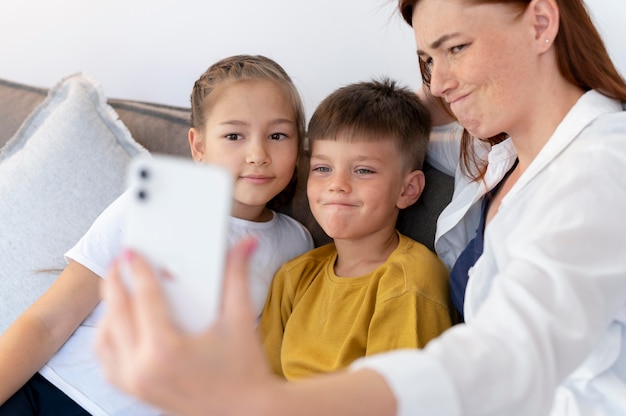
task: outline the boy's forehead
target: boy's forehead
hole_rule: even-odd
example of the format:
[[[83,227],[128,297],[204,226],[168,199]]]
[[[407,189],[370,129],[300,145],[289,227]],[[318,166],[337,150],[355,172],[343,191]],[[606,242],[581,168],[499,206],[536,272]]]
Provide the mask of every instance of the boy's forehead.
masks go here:
[[[335,151],[339,149],[352,152],[361,153],[364,155],[371,154],[374,156],[381,156],[384,154],[397,154],[399,151],[394,140],[384,139],[376,140],[372,138],[362,139],[352,136],[348,138],[339,136],[338,137],[313,140],[310,145],[312,157],[322,152],[326,157],[341,156]]]

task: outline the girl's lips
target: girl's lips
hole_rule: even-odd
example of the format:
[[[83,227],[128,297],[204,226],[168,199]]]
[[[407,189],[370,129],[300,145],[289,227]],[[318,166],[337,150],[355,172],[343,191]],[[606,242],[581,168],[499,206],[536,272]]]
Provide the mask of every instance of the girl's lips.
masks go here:
[[[263,184],[271,181],[272,177],[268,176],[252,175],[246,175],[248,176],[243,176],[240,178],[248,182],[256,184]]]

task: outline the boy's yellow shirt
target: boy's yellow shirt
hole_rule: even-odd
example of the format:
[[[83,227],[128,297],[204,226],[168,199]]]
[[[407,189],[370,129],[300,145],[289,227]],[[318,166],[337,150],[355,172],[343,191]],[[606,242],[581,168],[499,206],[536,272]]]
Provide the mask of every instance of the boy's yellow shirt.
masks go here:
[[[337,277],[333,268],[337,255],[334,244],[329,244],[306,253],[286,263],[276,274],[260,322],[259,328],[267,355],[274,371],[290,380],[339,369],[347,366],[359,357],[401,348],[421,348],[452,325],[448,271],[436,255],[423,245],[399,233],[399,245],[385,263],[369,274],[361,277]]]

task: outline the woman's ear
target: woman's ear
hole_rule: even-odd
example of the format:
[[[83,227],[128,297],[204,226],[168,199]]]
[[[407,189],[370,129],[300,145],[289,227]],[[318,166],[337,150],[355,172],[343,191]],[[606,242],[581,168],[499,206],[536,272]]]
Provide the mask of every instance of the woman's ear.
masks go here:
[[[559,27],[559,9],[556,0],[532,0],[527,9],[528,16],[532,25],[534,33],[534,38],[542,52],[550,49],[558,33]]]
[[[413,170],[405,176],[403,187],[401,192],[397,199],[396,206],[400,209],[406,208],[414,204],[419,198],[425,186],[425,178],[424,173],[420,170]]]
[[[197,162],[203,162],[205,158],[205,149],[201,134],[197,129],[193,127],[189,129],[188,135],[188,139],[190,147],[192,158]]]

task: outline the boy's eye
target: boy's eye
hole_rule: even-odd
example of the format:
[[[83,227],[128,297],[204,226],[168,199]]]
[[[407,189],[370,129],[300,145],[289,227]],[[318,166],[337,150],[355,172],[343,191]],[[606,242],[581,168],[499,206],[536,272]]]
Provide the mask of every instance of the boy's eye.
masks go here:
[[[312,171],[316,172],[325,173],[330,172],[330,168],[326,166],[318,166],[312,168]]]
[[[374,173],[374,171],[370,169],[366,168],[359,168],[355,170],[356,173],[361,175],[365,175],[369,174]]]
[[[285,134],[281,133],[274,133],[269,136],[270,141],[271,140],[281,140],[287,137]]]

